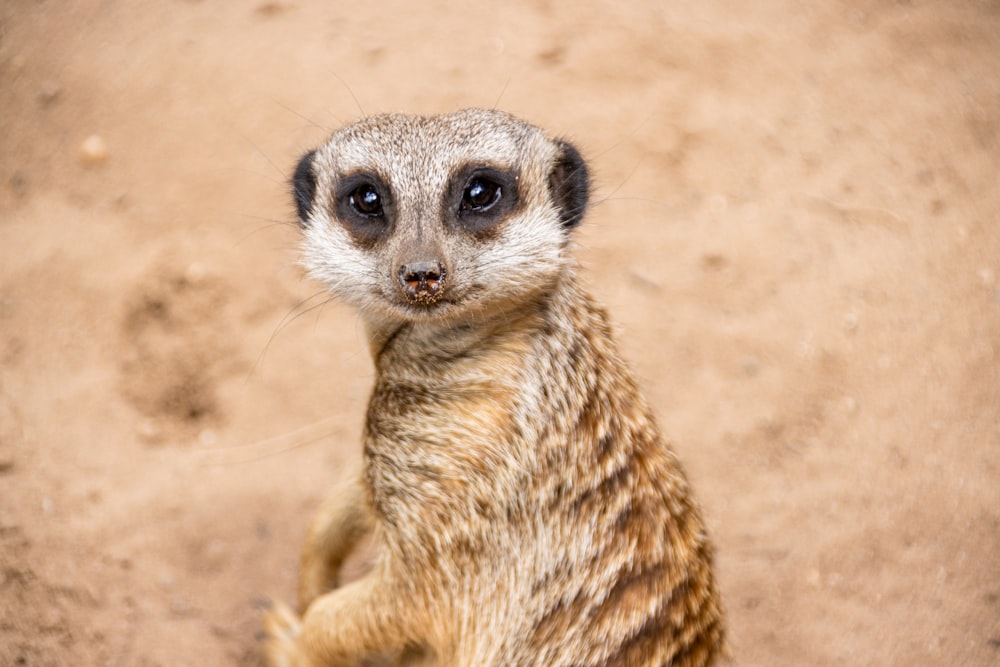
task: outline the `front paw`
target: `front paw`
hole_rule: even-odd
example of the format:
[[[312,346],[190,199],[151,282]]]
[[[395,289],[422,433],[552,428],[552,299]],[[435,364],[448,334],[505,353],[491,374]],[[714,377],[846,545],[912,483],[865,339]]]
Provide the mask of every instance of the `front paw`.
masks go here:
[[[301,628],[300,619],[289,607],[279,602],[273,602],[270,610],[265,613],[263,623],[266,636],[264,648],[265,663],[270,667],[308,667],[308,662],[301,654],[299,647],[298,638]]]

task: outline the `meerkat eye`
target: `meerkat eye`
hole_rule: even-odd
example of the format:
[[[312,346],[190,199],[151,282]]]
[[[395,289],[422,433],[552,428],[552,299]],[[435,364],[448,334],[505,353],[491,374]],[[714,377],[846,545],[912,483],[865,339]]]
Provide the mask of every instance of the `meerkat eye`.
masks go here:
[[[382,202],[382,198],[377,189],[373,185],[365,183],[361,185],[352,191],[349,196],[349,200],[353,209],[360,214],[367,217],[382,217],[384,213]]]
[[[461,206],[462,211],[484,212],[488,210],[500,200],[502,193],[500,184],[482,177],[475,177],[469,181],[464,191]]]

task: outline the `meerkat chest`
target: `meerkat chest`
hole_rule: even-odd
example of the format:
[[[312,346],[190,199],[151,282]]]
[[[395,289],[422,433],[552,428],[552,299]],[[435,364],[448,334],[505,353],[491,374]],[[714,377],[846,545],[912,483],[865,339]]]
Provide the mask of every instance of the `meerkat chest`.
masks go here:
[[[369,404],[365,441],[365,462],[374,507],[390,524],[411,526],[416,531],[422,526],[438,531],[450,524],[464,524],[462,532],[470,532],[472,524],[496,519],[504,504],[503,496],[514,494],[514,479],[521,473],[523,444],[515,421],[522,390],[516,369],[509,361],[503,374],[495,368],[498,362],[489,354],[472,356],[430,368],[405,367],[402,363],[381,372]]]

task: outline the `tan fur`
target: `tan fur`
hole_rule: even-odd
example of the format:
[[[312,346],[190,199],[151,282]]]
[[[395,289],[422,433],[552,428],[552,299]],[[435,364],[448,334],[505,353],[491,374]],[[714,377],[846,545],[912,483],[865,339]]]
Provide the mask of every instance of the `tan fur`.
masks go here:
[[[303,216],[307,267],[337,295],[357,306],[367,327],[377,376],[365,425],[363,474],[324,505],[312,526],[303,553],[298,616],[281,607],[267,615],[268,659],[272,666],[360,665],[370,658],[448,666],[697,666],[711,664],[723,644],[722,611],[712,573],[712,547],[679,465],[662,440],[636,384],[615,350],[607,317],[579,285],[568,250],[569,224],[560,223],[558,160],[566,145],[501,112],[470,110],[437,117],[377,116],[343,129],[310,159],[316,194]],[[448,181],[466,165],[480,163],[515,172],[517,204],[484,233],[472,233],[453,218]],[[394,210],[376,243],[360,243],[337,212],[338,183],[358,172],[380,175]],[[431,254],[445,267],[443,295],[433,303],[407,300],[396,279],[396,267]],[[338,570],[350,548],[371,527],[379,557],[371,573],[338,588]]]

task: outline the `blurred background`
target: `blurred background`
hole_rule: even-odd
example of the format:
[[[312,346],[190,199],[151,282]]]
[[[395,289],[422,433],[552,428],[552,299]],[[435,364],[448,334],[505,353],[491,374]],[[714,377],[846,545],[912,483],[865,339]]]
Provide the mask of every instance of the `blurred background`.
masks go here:
[[[314,507],[359,453],[359,437],[373,372],[356,318],[301,275],[287,179],[298,157],[343,123],[377,111],[432,113],[470,106],[502,107],[575,142],[591,163],[597,182],[591,213],[576,238],[587,283],[611,311],[621,344],[691,478],[715,539],[735,665],[994,665],[1000,663],[1000,3],[995,0],[680,2],[419,2],[11,0],[0,4],[0,663],[7,665],[256,665],[260,610],[269,598],[293,599],[300,542]]]

